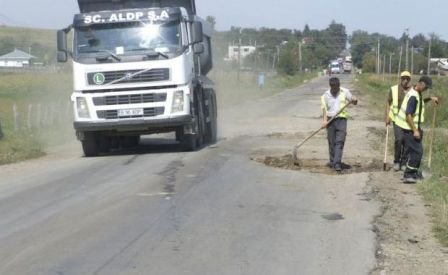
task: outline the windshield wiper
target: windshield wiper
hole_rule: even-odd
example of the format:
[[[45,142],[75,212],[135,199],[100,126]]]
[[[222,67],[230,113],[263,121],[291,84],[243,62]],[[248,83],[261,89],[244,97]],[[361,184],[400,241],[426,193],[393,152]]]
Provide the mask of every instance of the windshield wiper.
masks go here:
[[[168,55],[164,53],[159,51],[155,51],[154,49],[148,48],[135,48],[128,51],[142,51],[146,57],[151,58],[155,58],[161,56],[165,58],[165,59],[169,59],[169,57]]]
[[[111,57],[117,61],[121,62],[121,58],[120,58],[114,53],[113,52],[106,49],[100,49],[102,50],[88,51],[84,53],[100,53],[94,57],[97,59],[95,60],[100,61],[105,61],[109,59],[109,57]]]
[[[146,52],[145,55],[150,58],[153,58],[161,56],[165,58],[165,59],[169,59],[169,56],[164,53],[163,53],[159,51],[149,51],[151,52]]]

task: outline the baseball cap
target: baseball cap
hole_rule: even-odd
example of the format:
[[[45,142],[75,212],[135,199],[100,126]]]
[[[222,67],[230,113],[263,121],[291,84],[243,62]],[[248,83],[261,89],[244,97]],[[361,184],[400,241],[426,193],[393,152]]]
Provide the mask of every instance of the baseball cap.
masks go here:
[[[400,75],[400,77],[411,77],[411,75],[409,71],[403,71]]]
[[[429,89],[433,88],[432,87],[432,81],[431,77],[425,75],[425,76],[420,77],[419,82],[421,82],[425,83],[426,87]]]

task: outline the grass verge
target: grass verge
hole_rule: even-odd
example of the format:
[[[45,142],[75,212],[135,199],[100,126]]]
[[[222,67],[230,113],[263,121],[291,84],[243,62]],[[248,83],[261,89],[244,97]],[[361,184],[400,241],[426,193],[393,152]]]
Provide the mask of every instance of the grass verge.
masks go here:
[[[69,97],[72,88],[71,73],[62,71],[60,72],[38,72],[4,73],[0,76],[0,122],[3,134],[3,138],[0,141],[0,164],[12,163],[28,159],[39,157],[45,154],[46,147],[52,145],[60,143],[68,138],[67,132],[71,132],[72,124]]]
[[[441,101],[436,114],[436,128],[434,136],[431,167],[431,177],[418,184],[418,188],[421,192],[426,200],[431,206],[431,210],[433,215],[434,231],[436,236],[444,246],[448,246],[448,165],[448,148],[446,142],[448,139],[448,108],[445,107],[444,97],[448,92],[448,78],[444,77],[433,77],[433,84],[434,89],[428,92],[425,92],[424,97],[431,95],[437,95]],[[357,77],[357,83],[358,87],[368,98],[369,106],[369,110],[374,119],[384,120],[384,109],[386,97],[390,87],[396,83],[395,77],[386,77],[383,82],[383,77],[379,76],[366,74]],[[430,130],[434,109],[430,104],[426,104],[425,126],[426,132],[424,142],[424,147],[425,153],[423,163],[423,168],[427,170],[429,147],[431,134]],[[418,76],[413,76],[413,83],[418,80]]]

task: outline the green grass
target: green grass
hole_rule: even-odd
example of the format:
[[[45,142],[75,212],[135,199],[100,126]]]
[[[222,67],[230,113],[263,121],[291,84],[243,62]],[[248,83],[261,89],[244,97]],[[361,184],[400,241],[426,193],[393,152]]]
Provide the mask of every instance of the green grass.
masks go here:
[[[436,236],[444,246],[448,246],[448,148],[447,144],[448,136],[448,109],[446,106],[448,102],[445,97],[448,92],[448,78],[435,76],[433,79],[433,90],[425,92],[424,97],[432,95],[438,96],[440,100],[440,104],[437,108],[436,119],[436,128],[433,146],[431,167],[430,171],[432,176],[417,186],[431,206],[434,224],[434,231]],[[390,86],[394,85],[392,78],[386,78],[386,82],[379,76],[366,74],[358,77],[357,85],[364,95],[367,95],[369,100],[369,111],[375,119],[384,120],[384,109],[386,97]],[[423,168],[430,170],[427,166],[428,162],[429,147],[431,134],[429,129],[431,128],[434,107],[430,104],[426,104],[425,127],[426,129],[424,141],[424,153]],[[418,76],[413,76],[413,83],[418,80]]]
[[[24,45],[30,45],[33,43],[39,43],[39,44],[49,48],[56,48],[56,30],[40,29],[36,29],[16,27],[4,26],[0,26],[0,39],[10,39],[12,38],[15,42],[20,44],[19,48]],[[25,49],[21,48],[21,50],[28,51],[28,48]]]
[[[217,91],[218,103],[221,108],[240,104],[244,102],[262,97],[273,95],[286,89],[296,87],[318,75],[314,71],[306,74],[292,76],[272,75],[266,75],[264,88],[262,89],[258,88],[257,74],[250,72],[246,72],[240,73],[239,80],[237,72],[218,72],[214,71],[208,76],[215,82]]]
[[[72,88],[71,74],[67,72],[45,72],[35,73],[25,72],[23,73],[9,73],[0,75],[0,121],[4,137],[0,142],[0,164],[12,163],[27,159],[39,157],[43,155],[47,146],[54,145],[68,138],[67,132],[70,132],[72,125],[69,98]],[[16,106],[18,116],[14,117],[14,106]]]

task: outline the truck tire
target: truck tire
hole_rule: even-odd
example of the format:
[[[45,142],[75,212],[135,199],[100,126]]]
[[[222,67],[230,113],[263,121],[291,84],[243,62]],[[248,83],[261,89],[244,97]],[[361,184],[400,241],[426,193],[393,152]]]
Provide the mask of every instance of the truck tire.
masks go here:
[[[81,141],[84,154],[85,157],[93,157],[98,155],[99,151],[98,141],[94,134],[87,134],[86,132],[84,140]]]
[[[209,90],[207,94],[207,115],[208,117],[206,125],[205,140],[208,143],[214,144],[217,140],[217,111],[216,100],[216,96],[213,90]]]
[[[195,107],[197,123],[196,144],[199,149],[203,146],[205,133],[206,129],[205,109],[205,97],[204,90],[200,89],[197,93]]]
[[[197,140],[196,135],[192,134],[182,134],[180,138],[180,143],[183,150],[188,152],[195,151],[197,147]]]

